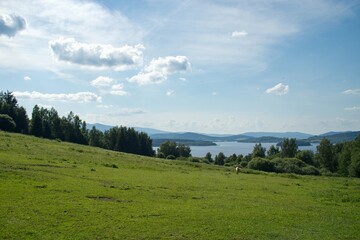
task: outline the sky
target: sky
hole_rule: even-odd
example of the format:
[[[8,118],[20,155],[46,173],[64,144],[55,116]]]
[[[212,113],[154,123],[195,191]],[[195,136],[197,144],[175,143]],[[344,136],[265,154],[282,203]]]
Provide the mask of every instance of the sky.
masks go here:
[[[27,109],[29,117],[35,104],[48,108],[54,107],[62,117],[72,111],[88,123],[154,128],[167,131],[230,134],[259,131],[298,131],[313,134],[319,134],[330,131],[360,130],[360,0],[143,0],[81,0],[64,0],[58,1],[36,0],[29,1],[13,0],[1,0],[0,5],[0,91],[12,91],[19,104]]]

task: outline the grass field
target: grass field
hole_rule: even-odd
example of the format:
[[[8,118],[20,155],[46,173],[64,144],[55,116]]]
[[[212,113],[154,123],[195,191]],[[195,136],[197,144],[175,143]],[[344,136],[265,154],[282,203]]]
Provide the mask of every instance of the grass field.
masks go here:
[[[233,169],[180,161],[154,159],[61,142],[46,140],[22,135],[0,132],[0,239],[360,239],[360,179],[271,174],[260,173],[256,172],[236,174]]]

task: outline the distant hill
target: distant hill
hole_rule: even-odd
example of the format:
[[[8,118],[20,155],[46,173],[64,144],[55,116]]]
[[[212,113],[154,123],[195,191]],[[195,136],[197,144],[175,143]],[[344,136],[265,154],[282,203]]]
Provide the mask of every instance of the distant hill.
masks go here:
[[[298,132],[245,132],[247,133],[243,133],[243,134],[248,136],[257,138],[260,137],[267,137],[284,138],[291,138],[302,139],[306,139],[310,137],[314,136],[314,135]]]
[[[309,141],[314,142],[319,142],[323,139],[325,138],[329,140],[332,143],[339,143],[349,141],[353,141],[356,137],[360,135],[360,131],[348,131],[350,132],[345,132],[330,134],[329,133],[320,135],[319,136],[315,136],[308,138]]]
[[[253,137],[255,138],[251,138],[240,140],[238,140],[238,142],[251,143],[275,143],[282,142],[283,140],[283,138],[273,137],[255,137],[257,138]]]
[[[241,134],[234,135],[224,134],[204,134],[192,132],[168,132],[156,129],[150,128],[134,127],[136,131],[144,132],[148,134],[153,141],[158,140],[165,141],[163,140],[170,139],[179,142],[182,140],[182,142],[186,142],[195,145],[195,142],[202,144],[208,144],[208,142],[226,142],[233,141],[253,143],[263,143],[268,142],[272,143],[281,142],[285,138],[295,138],[298,140],[306,140],[306,142],[318,142],[325,138],[329,139],[333,143],[337,143],[354,140],[360,133],[360,131],[337,132],[333,131],[328,132],[315,136],[310,134],[299,132],[248,132]],[[103,132],[113,127],[113,126],[97,123],[93,124],[87,124],[87,128],[90,129],[94,126],[99,130]]]
[[[96,129],[100,130],[100,131],[104,132],[108,130],[114,126],[111,126],[98,123],[92,124],[87,123],[87,125],[86,123],[87,129],[91,130],[95,125]]]
[[[138,127],[134,127],[135,130],[139,132],[144,132],[148,134],[148,135],[157,134],[167,133],[166,131],[158,130],[159,129],[148,128]],[[113,126],[97,123],[93,124],[87,124],[87,129],[91,130],[94,125],[99,131],[105,132],[106,131],[115,126]]]
[[[234,141],[246,139],[252,138],[251,137],[241,134],[237,135],[225,136],[211,136],[203,134],[196,133],[190,132],[187,132],[183,133],[167,133],[153,134],[149,136],[153,139],[176,139],[185,140],[206,141],[214,142],[219,141]]]
[[[212,142],[208,141],[193,140],[183,139],[153,139],[153,147],[158,147],[163,143],[167,141],[170,141],[175,142],[178,144],[183,144],[189,146],[215,146],[216,144]]]

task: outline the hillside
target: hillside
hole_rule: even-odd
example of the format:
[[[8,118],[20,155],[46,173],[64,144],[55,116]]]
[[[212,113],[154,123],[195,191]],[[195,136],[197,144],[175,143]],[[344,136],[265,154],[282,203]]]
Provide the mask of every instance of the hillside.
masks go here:
[[[256,138],[262,137],[266,137],[283,138],[291,138],[302,139],[306,139],[314,135],[298,132],[247,132],[243,134],[245,135]]]
[[[359,224],[360,198],[360,179],[317,177],[260,173],[252,174],[246,170],[237,176],[231,168],[219,167],[182,161],[163,160],[116,152],[85,146],[37,138],[23,135],[0,132],[0,222],[0,239],[357,239],[360,234]]]
[[[356,137],[360,135],[360,131],[349,131],[347,132],[332,132],[326,133],[318,136],[314,136],[307,139],[310,141],[315,142],[319,142],[323,139],[325,138],[329,140],[332,144],[355,140]]]

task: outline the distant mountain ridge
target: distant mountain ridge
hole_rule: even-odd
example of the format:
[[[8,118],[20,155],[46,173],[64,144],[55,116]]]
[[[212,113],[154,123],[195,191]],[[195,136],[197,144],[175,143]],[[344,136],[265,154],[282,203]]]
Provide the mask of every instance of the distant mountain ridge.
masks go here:
[[[254,143],[269,142],[278,142],[285,138],[295,138],[299,140],[305,140],[309,142],[318,142],[325,138],[329,139],[332,143],[336,143],[354,140],[359,134],[360,136],[360,131],[355,131],[337,132],[333,131],[317,135],[313,135],[305,133],[299,132],[248,132],[241,134],[236,134],[232,135],[228,134],[209,134],[190,132],[169,132],[151,128],[135,127],[133,128],[138,131],[147,133],[154,141],[158,142],[165,141],[170,139],[175,140],[181,140],[181,142],[225,142],[234,141]],[[94,126],[100,131],[104,131],[108,130],[114,126],[97,123],[94,124],[87,124],[87,128],[90,129]]]
[[[291,138],[302,139],[306,139],[310,137],[315,136],[310,134],[298,132],[247,132],[242,134],[257,138],[262,137],[266,137],[283,138]]]
[[[139,132],[144,132],[148,134],[149,135],[157,134],[161,134],[168,133],[168,132],[156,129],[151,128],[135,127],[134,128],[135,130]],[[93,124],[87,124],[87,129],[91,130],[94,126],[99,130],[103,132],[104,132],[114,127],[115,126],[113,126],[97,123]]]

